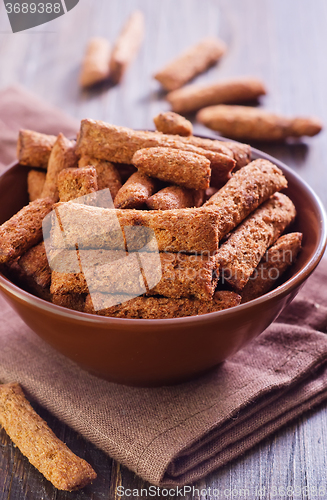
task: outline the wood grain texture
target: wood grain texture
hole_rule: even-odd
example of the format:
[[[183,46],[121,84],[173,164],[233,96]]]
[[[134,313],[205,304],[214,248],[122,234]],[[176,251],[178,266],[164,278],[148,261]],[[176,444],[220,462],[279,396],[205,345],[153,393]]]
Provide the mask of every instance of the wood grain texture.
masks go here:
[[[42,26],[12,35],[2,2],[0,6],[0,56],[2,64],[0,88],[12,83],[20,83],[48,101],[76,117],[100,119],[119,125],[141,128],[153,128],[152,117],[169,108],[159,84],[151,76],[174,56],[207,35],[220,35],[229,46],[228,53],[218,65],[196,79],[200,83],[211,82],[218,78],[242,75],[254,75],[266,81],[269,92],[261,101],[264,108],[292,115],[318,115],[327,125],[327,70],[325,61],[327,4],[325,0],[180,0],[149,0],[80,0],[77,6],[64,16]],[[218,488],[220,493],[210,498],[263,499],[302,499],[327,498],[326,466],[327,462],[327,406],[323,405],[290,424],[241,457],[193,485],[200,493],[185,495],[186,500],[198,498],[204,500],[201,488]],[[150,487],[132,472],[122,467],[37,405],[36,408],[53,430],[75,453],[88,461],[98,473],[98,479],[83,491],[72,493],[58,492],[37,472],[11,443],[4,431],[0,430],[0,500],[49,500],[120,499],[115,487],[142,489]],[[138,7],[145,13],[146,34],[143,46],[119,86],[104,85],[89,91],[79,90],[78,83],[80,65],[87,40],[92,36],[106,36],[112,43],[130,13]],[[261,149],[277,157],[293,168],[312,186],[327,207],[327,139],[324,131],[316,137],[299,141],[291,145],[260,145]],[[215,136],[196,123],[194,132]],[[159,496],[145,497],[141,498],[164,498]]]

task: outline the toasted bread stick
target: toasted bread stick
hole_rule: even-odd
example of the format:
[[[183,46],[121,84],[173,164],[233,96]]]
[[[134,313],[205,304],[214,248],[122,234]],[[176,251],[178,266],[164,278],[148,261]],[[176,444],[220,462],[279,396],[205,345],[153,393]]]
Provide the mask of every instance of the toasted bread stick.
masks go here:
[[[218,279],[217,261],[216,256],[198,255],[187,255],[180,253],[160,253],[162,276],[159,282],[147,292],[147,295],[160,295],[165,297],[178,298],[186,297],[187,298],[196,298],[200,300],[210,300],[213,298]],[[151,265],[151,259],[154,260],[153,268],[155,264],[156,255],[149,253],[146,257],[148,265]]]
[[[192,136],[186,137],[179,136],[178,140],[182,143],[192,145],[199,148],[214,152],[220,153],[225,155],[230,156],[235,159],[237,168],[241,168],[247,164],[251,161],[251,148],[249,145],[230,141],[222,141],[199,137],[191,135]]]
[[[80,273],[69,272],[70,262],[74,259],[69,257],[69,253],[75,254],[75,250],[65,251],[64,258],[60,259],[60,267],[56,266],[60,271],[53,270],[51,281],[51,293],[58,298],[61,295],[68,297],[69,295],[76,296],[89,293],[89,286],[91,291],[110,291],[124,293],[124,289],[129,287],[129,282],[133,283],[129,276],[130,272],[136,269],[135,262],[137,265],[138,278],[141,273],[136,254],[134,259],[128,259],[128,255],[125,250],[108,250],[100,249],[96,250],[79,250]],[[140,289],[140,284],[136,283],[137,290],[137,294]],[[145,289],[144,283],[140,293],[144,293]],[[67,267],[65,271],[65,263],[67,263]]]
[[[66,294],[60,293],[52,293],[51,296],[51,300],[53,304],[63,307],[82,312],[84,311],[86,298],[87,294],[71,293]]]
[[[44,242],[42,242],[31,248],[19,259],[18,264],[21,270],[20,277],[22,284],[26,287],[33,293],[46,300],[50,300],[51,270],[49,266],[44,244]]]
[[[24,286],[22,282],[22,274],[21,269],[18,264],[18,260],[14,260],[5,264],[0,264],[0,273],[1,273],[5,276],[11,281],[21,287],[24,288]]]
[[[188,136],[192,135],[193,129],[192,123],[188,120],[182,116],[176,113],[172,112],[164,112],[166,113],[161,113],[154,118],[154,121],[157,131],[167,134],[177,135],[184,136]]]
[[[194,190],[179,186],[169,186],[154,194],[149,198],[147,199],[146,204],[149,209],[154,210],[164,210],[186,208],[195,206],[195,194]]]
[[[190,47],[176,58],[170,62],[153,76],[157,79],[166,90],[171,91],[179,88],[199,74],[203,72],[218,61],[223,56],[226,51],[226,45],[222,40],[212,37],[207,37],[194,46]]]
[[[218,225],[219,240],[233,229],[262,203],[277,191],[279,191],[287,187],[287,180],[280,169],[267,160],[259,159],[252,162],[236,172],[226,184],[204,204],[204,207],[214,207],[218,210],[220,215]]]
[[[236,164],[232,154],[228,148],[224,151],[229,151],[229,155],[194,146],[187,138],[178,137],[157,132],[138,131],[125,127],[114,126],[101,121],[87,120],[82,120],[80,133],[77,145],[77,154],[81,156],[86,155],[108,161],[131,164],[134,155],[137,150],[152,147],[166,147],[188,151],[205,156],[211,163],[212,170],[216,170],[226,180]]]
[[[189,85],[180,89],[171,92],[167,95],[167,99],[172,106],[173,111],[183,114],[195,111],[208,106],[226,103],[235,103],[247,101],[252,101],[256,99],[260,96],[266,94],[265,85],[261,80],[253,77],[240,77],[226,80],[222,80],[208,85]]]
[[[53,271],[51,279],[51,292],[53,296],[63,296],[84,294],[89,292],[86,280],[83,273],[69,273]],[[92,250],[89,251],[92,252]]]
[[[32,169],[28,172],[27,181],[28,191],[29,197],[29,201],[33,201],[37,199],[41,198],[46,176],[46,173],[42,171]]]
[[[139,209],[143,208],[145,204],[148,199],[156,190],[158,185],[158,181],[140,172],[133,173],[131,176],[121,188],[118,192],[115,198],[114,203],[115,208],[130,209]]]
[[[35,167],[39,167],[47,169],[49,157],[53,146],[56,141],[56,136],[44,134],[29,130],[20,130],[17,145],[17,157],[20,164]]]
[[[52,248],[49,243],[50,243],[48,239],[45,246],[47,254],[48,262],[52,272],[54,271],[68,273],[81,273],[81,266],[76,249],[72,250],[63,248]]]
[[[92,295],[99,292],[112,294],[117,293],[135,296],[144,294],[147,290],[140,264],[139,253],[135,252],[128,253],[121,251],[101,250],[79,250],[80,254],[83,272],[74,274],[72,273],[60,273],[53,270],[51,284],[51,292],[56,298],[60,295],[67,297],[70,295],[75,296],[86,294],[90,292]],[[160,259],[157,253],[153,255],[155,259],[151,259],[151,254],[147,253],[143,255],[147,259],[146,263],[147,267],[151,273],[155,273],[160,280],[161,272]]]
[[[205,189],[209,187],[211,174],[210,161],[203,156],[187,151],[183,151],[172,148],[149,148],[138,150],[133,157],[132,162],[138,169],[142,173],[159,179],[163,181],[169,182],[192,189]]]
[[[53,224],[51,236],[51,243],[54,248],[60,248],[64,245],[68,248],[75,249],[76,242],[82,248],[125,249],[121,228],[128,226],[145,227],[153,231],[156,237],[159,251],[183,252],[205,252],[214,253],[218,248],[218,225],[219,215],[217,210],[203,207],[161,211],[121,210],[114,210],[71,203],[57,203],[56,212],[60,220],[60,224]],[[140,250],[147,242],[147,238],[143,231],[135,231],[135,235],[131,235],[129,251]],[[64,242],[60,226],[64,229]]]
[[[178,140],[183,143],[195,146],[199,148],[223,154],[232,158],[236,161],[235,170],[241,168],[246,165],[251,161],[251,148],[249,145],[237,142],[227,141],[222,141],[199,137],[191,135],[193,136],[185,137],[179,136]]]
[[[280,237],[272,247],[268,249],[257,267],[254,271],[241,293],[242,297],[242,304],[265,294],[273,288],[284,273],[296,260],[298,254],[301,248],[302,237],[302,233],[290,233]]]
[[[301,117],[291,118],[269,112],[263,109],[241,106],[235,106],[220,105],[204,108],[197,113],[197,120],[208,127],[219,132],[228,137],[236,139],[249,141],[253,140],[264,141],[282,141],[289,137],[313,136],[319,133],[322,128],[322,124],[320,120],[314,117]]]
[[[96,312],[98,314],[111,317],[143,319],[164,319],[198,315],[214,312],[236,306],[240,303],[241,298],[237,293],[226,291],[219,291],[215,293],[213,300],[207,301],[195,299],[180,298],[148,297],[137,297],[128,301],[128,296],[120,296],[121,303]],[[110,295],[106,294],[97,294],[93,299],[98,303],[102,302],[105,307],[110,301]],[[91,296],[87,295],[84,312],[89,313],[95,313]]]
[[[119,83],[121,80],[127,68],[136,56],[138,52],[144,37],[144,14],[140,11],[135,11],[129,18],[115,44],[113,49],[110,61],[110,79],[115,83]]]
[[[105,38],[99,37],[95,37],[90,39],[87,46],[82,64],[82,67],[80,77],[80,85],[83,87],[88,87],[103,81],[109,77],[109,66],[111,51],[111,47],[109,41]]]
[[[109,262],[104,265],[99,265],[95,266],[93,272],[89,269],[88,272],[88,279],[86,279],[83,273],[78,274],[60,273],[52,272],[51,291],[53,296],[57,297],[61,296],[68,297],[69,295],[76,296],[89,293],[89,288],[91,293],[95,293],[99,292],[112,294],[116,293],[131,295],[141,295],[146,292],[146,289],[138,263],[136,254],[130,254],[131,259],[126,258],[123,262],[117,264]]]
[[[59,173],[58,176],[57,183],[60,201],[65,202],[96,192],[98,189],[96,169],[92,166],[83,169],[75,168],[66,168]]]
[[[97,177],[98,190],[102,190],[108,188],[110,192],[113,199],[115,198],[119,190],[122,186],[122,180],[120,172],[117,168],[113,163],[88,157],[89,156],[82,156],[79,160],[78,166],[81,168],[92,166],[96,169]]]
[[[204,200],[205,202],[209,200],[212,196],[218,192],[218,189],[212,186],[211,186],[205,191]]]
[[[16,383],[0,385],[0,424],[22,453],[37,470],[59,490],[72,491],[82,488],[98,477],[92,467],[84,460],[76,456],[63,442],[59,440],[41,417],[35,412],[30,404],[26,399],[20,385]]]
[[[59,201],[59,194],[57,184],[58,174],[64,169],[77,167],[78,163],[78,159],[75,153],[75,142],[67,139],[64,135],[60,133],[57,138],[50,155],[45,183],[42,192],[42,197],[50,197],[55,201]]]
[[[60,273],[53,270],[51,284],[51,293],[57,295],[96,293],[143,294],[147,285],[147,294],[176,298],[186,297],[190,298],[195,297],[201,300],[212,300],[218,278],[216,256],[176,254],[167,252],[159,254],[159,262],[157,253],[141,253],[124,255],[120,252],[100,250],[82,250],[82,258],[84,265],[87,269],[85,273]],[[159,271],[158,281],[151,289],[151,284],[140,282],[140,267],[144,261],[152,274]],[[140,265],[138,255],[142,257]],[[118,253],[118,259],[114,254]],[[155,269],[159,265],[160,270]]]
[[[203,190],[193,190],[194,201],[194,205],[193,206],[197,208],[201,207],[204,203],[205,199],[205,194],[206,190],[202,189]],[[185,208],[187,208],[186,206]]]
[[[33,201],[29,205],[25,206],[16,214],[10,219],[0,226],[0,264],[11,262],[23,254],[32,247],[38,244],[42,239],[42,222],[45,216],[51,211],[54,201],[50,198],[46,198]]]
[[[295,207],[292,202],[286,195],[280,193],[276,193],[262,205],[233,231],[226,242],[222,244],[217,254],[219,267],[221,271],[222,281],[226,281],[238,291],[242,290],[248,281],[266,251],[279,237],[290,223],[294,220],[296,213]]]

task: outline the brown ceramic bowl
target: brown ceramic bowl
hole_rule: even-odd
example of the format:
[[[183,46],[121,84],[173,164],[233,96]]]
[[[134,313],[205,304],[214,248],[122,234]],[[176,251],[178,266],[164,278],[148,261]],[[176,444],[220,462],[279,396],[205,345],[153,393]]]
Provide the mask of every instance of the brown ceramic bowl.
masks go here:
[[[89,371],[111,381],[131,385],[149,386],[175,383],[187,380],[207,371],[230,356],[267,328],[296,294],[322,258],[326,244],[326,216],[320,201],[311,189],[295,173],[280,162],[261,152],[254,150],[253,158],[261,157],[271,160],[283,170],[290,184],[285,193],[295,202],[298,214],[296,224],[292,229],[303,232],[303,248],[296,263],[289,272],[283,284],[260,298],[228,310],[192,317],[157,320],[143,320],[111,318],[92,315],[66,309],[38,298],[17,287],[6,278],[0,274],[0,289],[9,303],[31,329],[57,350]],[[14,163],[0,177],[0,225],[28,203],[26,182],[27,168]]]

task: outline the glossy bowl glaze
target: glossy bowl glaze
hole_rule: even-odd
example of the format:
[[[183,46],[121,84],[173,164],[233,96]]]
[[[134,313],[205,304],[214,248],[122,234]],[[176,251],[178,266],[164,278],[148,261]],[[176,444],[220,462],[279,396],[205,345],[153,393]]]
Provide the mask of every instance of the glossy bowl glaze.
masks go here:
[[[295,264],[286,276],[283,284],[261,297],[228,310],[192,317],[157,320],[139,320],[102,317],[69,310],[42,300],[19,288],[0,273],[0,290],[10,304],[30,328],[54,348],[87,370],[110,381],[130,385],[149,386],[176,383],[190,379],[212,368],[233,354],[266,329],[294,297],[322,258],[326,244],[326,216],[320,201],[308,185],[293,171],[277,160],[253,149],[253,158],[267,158],[283,170],[288,180],[289,186],[285,192],[293,201],[297,209],[297,219],[292,229],[303,233],[303,248]],[[27,203],[27,168],[14,163],[0,177],[0,224],[8,219]]]

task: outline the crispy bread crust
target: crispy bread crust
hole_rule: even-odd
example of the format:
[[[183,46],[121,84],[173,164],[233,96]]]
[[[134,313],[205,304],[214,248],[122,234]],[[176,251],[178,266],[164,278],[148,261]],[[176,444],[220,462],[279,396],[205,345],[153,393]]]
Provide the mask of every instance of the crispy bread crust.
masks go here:
[[[159,71],[154,76],[166,90],[171,91],[181,87],[190,80],[207,69],[218,61],[226,52],[226,45],[222,40],[212,37],[207,37],[199,42],[199,43],[189,48]]]
[[[279,237],[290,223],[294,220],[296,213],[294,205],[290,199],[285,195],[280,193],[276,193],[254,212],[233,231],[226,242],[222,244],[217,254],[222,279],[239,291],[243,289],[266,251]]]
[[[66,273],[52,271],[51,293],[56,295],[75,294],[85,294],[92,290],[92,292],[129,294],[144,294],[144,283],[138,281],[140,270],[140,264],[136,255],[136,259],[124,259],[124,268],[119,269],[119,263],[114,261],[124,257],[121,252],[113,252],[107,251],[85,250],[83,258],[88,267],[87,280],[83,273]],[[165,297],[178,298],[184,297],[189,298],[197,298],[201,300],[211,300],[213,296],[218,279],[216,256],[201,256],[170,253],[160,253],[161,271],[161,279],[153,288],[149,289],[147,284],[147,295],[161,295]],[[158,263],[158,254],[143,253],[141,262],[147,262],[148,268],[155,270]]]
[[[59,201],[59,196],[57,184],[58,175],[64,168],[73,168],[78,166],[78,159],[75,153],[75,142],[69,140],[60,132],[53,147],[49,158],[48,167],[46,178],[42,193],[42,198],[50,197],[55,201]]]
[[[169,186],[165,188],[152,195],[146,202],[147,207],[152,210],[164,210],[186,208],[195,207],[195,195],[194,190],[179,186]]]
[[[220,214],[218,226],[219,232],[219,240],[234,228],[262,203],[277,191],[279,191],[287,187],[287,180],[280,169],[267,160],[257,159],[236,172],[226,184],[204,204],[204,207],[216,208]]]
[[[160,147],[156,148],[149,148],[138,150],[133,157],[132,162],[138,169],[141,173],[155,177],[161,180],[192,189],[204,189],[209,188],[211,173],[210,161],[203,156],[198,154],[165,147],[163,148]]]
[[[44,242],[42,242],[27,251],[19,260],[18,264],[21,270],[20,277],[26,287],[38,296],[46,300],[50,300],[51,270],[49,266],[46,252]]]
[[[65,244],[67,248],[75,248],[77,241],[80,248],[91,248],[124,249],[124,244],[122,240],[121,228],[128,226],[143,226],[152,229],[156,237],[159,251],[197,253],[206,252],[212,254],[218,250],[218,225],[219,215],[215,208],[206,207],[159,211],[117,210],[86,206],[70,202],[57,204],[56,209],[61,225],[64,229]],[[54,224],[52,232],[52,245],[56,248],[62,248],[63,242],[61,230],[58,224]],[[142,249],[143,243],[142,237],[135,233],[134,239],[130,241],[130,251]]]
[[[109,75],[109,64],[111,52],[111,46],[108,40],[102,37],[94,37],[89,40],[82,63],[82,67],[79,82],[82,87],[89,87],[106,79]]]
[[[48,163],[52,148],[57,139],[56,136],[48,135],[29,130],[20,130],[17,145],[17,156],[19,164],[47,169]]]
[[[236,306],[240,303],[241,298],[237,293],[226,291],[215,292],[213,300],[207,301],[183,298],[177,299],[158,297],[138,297],[100,311],[97,311],[96,314],[113,317],[122,318],[149,319],[164,319],[198,315],[214,312]],[[95,313],[90,295],[87,295],[84,312],[89,313]],[[121,300],[126,300],[128,296],[122,297]],[[106,297],[102,297],[105,304]]]
[[[260,96],[266,94],[266,89],[263,81],[253,77],[240,77],[226,80],[222,80],[208,85],[189,85],[169,93],[166,98],[172,106],[173,111],[182,114],[192,112],[205,107],[226,103],[233,103],[256,100]]]
[[[34,201],[37,199],[41,198],[42,193],[46,177],[46,173],[38,170],[33,170],[33,169],[28,172],[27,180],[27,184],[29,197],[29,202]]]
[[[258,266],[253,273],[251,277],[242,291],[242,303],[244,303],[254,299],[266,293],[271,290],[279,279],[290,266],[295,263],[297,255],[301,249],[302,233],[291,233],[281,236],[272,247],[268,249]]]
[[[116,42],[112,52],[109,66],[110,70],[110,78],[112,82],[116,83],[120,82],[127,68],[136,56],[144,37],[144,14],[140,11],[134,11],[126,23]]]
[[[54,201],[50,198],[36,200],[25,206],[16,214],[10,219],[0,226],[0,264],[11,262],[23,254],[32,247],[38,244],[42,239],[42,222],[45,216],[51,211]]]
[[[210,106],[199,111],[197,115],[197,120],[208,127],[221,133],[226,136],[237,140],[279,141],[284,140],[288,137],[299,137],[303,135],[313,136],[319,133],[322,128],[322,123],[316,117],[305,117],[291,118],[269,112],[263,109],[244,106],[235,106],[219,105],[217,106]]]
[[[79,160],[78,164],[79,168],[83,168],[91,166],[95,167],[97,175],[98,190],[109,189],[113,200],[114,200],[119,190],[122,186],[122,179],[119,170],[113,163],[102,160],[100,160],[86,156],[82,156]]]
[[[98,191],[97,176],[96,169],[92,166],[83,169],[75,168],[66,168],[58,174],[57,183],[59,195],[59,200],[62,202],[67,202],[94,192]]]

